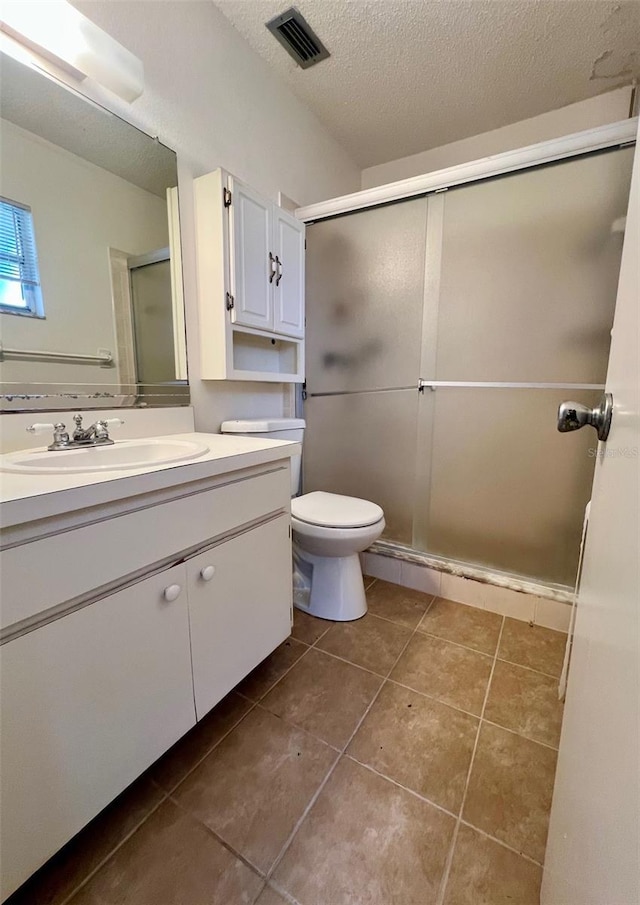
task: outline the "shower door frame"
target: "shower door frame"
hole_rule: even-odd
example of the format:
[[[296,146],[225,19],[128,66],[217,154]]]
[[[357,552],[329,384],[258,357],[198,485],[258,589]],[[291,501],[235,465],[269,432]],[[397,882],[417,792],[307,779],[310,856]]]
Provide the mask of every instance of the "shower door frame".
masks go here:
[[[447,189],[486,180],[497,176],[535,168],[548,163],[565,161],[595,152],[635,145],[638,126],[638,116],[629,119],[462,164],[300,208],[295,211],[296,217],[307,224],[423,196],[429,196],[425,273],[440,274],[440,267],[427,267],[428,260],[434,263],[441,253],[434,238],[441,240],[444,198]],[[382,539],[373,546],[377,551],[456,574],[531,593],[544,593],[563,600],[570,600],[571,590],[566,586],[510,574],[477,564],[458,562],[390,540]],[[416,390],[421,393],[437,387],[527,389],[604,390],[604,384],[574,383],[443,381],[419,378],[415,386],[394,387],[395,390]],[[433,372],[423,357],[420,368],[423,374]],[[331,392],[309,393],[312,397],[321,396],[344,395],[344,391],[338,394]],[[423,332],[438,325],[423,322]],[[416,480],[427,477],[418,469]],[[306,385],[303,390],[302,399],[307,398]],[[427,346],[422,342],[423,355]],[[437,203],[441,193],[443,203]],[[425,298],[429,288],[425,284]]]
[[[296,209],[295,216],[306,224],[348,213],[422,195],[431,194],[457,186],[590,153],[595,151],[636,144],[639,117],[631,117],[624,120],[513,150],[504,152],[429,173],[360,191]]]

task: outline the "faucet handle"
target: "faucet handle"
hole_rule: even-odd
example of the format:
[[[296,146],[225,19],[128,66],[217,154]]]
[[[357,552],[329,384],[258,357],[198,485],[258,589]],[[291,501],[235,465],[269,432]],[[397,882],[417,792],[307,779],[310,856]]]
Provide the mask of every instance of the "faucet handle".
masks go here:
[[[50,431],[52,431],[60,426],[64,430],[64,425],[60,423],[56,424],[52,423],[35,423],[26,427],[26,431],[32,434],[38,434]]]

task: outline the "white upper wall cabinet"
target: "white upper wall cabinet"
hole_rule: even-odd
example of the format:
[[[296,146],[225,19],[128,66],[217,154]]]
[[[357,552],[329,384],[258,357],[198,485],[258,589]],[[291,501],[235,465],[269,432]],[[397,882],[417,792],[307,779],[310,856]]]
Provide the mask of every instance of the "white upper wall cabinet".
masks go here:
[[[217,170],[194,181],[202,378],[282,382],[302,382],[304,378],[304,230],[304,224],[224,171]]]

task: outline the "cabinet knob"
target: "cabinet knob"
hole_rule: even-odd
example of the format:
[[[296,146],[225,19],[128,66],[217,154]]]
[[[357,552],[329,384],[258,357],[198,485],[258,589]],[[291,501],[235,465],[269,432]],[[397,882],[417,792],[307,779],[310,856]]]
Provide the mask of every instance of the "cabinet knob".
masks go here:
[[[213,577],[215,572],[215,568],[213,565],[209,565],[202,568],[200,572],[200,575],[203,580],[209,582]]]
[[[179,584],[172,584],[165,588],[163,594],[164,599],[169,602],[173,602],[180,596],[182,588]]]

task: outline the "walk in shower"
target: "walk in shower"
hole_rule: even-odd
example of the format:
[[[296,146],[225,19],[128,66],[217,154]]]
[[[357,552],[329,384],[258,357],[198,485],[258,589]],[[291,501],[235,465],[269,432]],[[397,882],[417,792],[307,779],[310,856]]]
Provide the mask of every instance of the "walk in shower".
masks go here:
[[[305,491],[321,489],[372,499],[384,508],[387,524],[384,539],[434,557],[522,576],[547,584],[574,584],[584,508],[590,494],[597,444],[594,432],[556,433],[558,403],[569,398],[593,407],[600,397],[605,380],[634,149],[624,146],[308,224],[307,231],[307,351]]]

